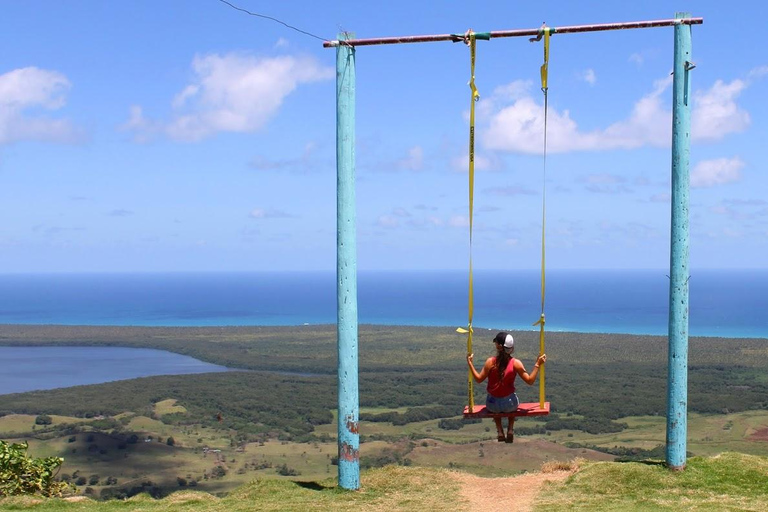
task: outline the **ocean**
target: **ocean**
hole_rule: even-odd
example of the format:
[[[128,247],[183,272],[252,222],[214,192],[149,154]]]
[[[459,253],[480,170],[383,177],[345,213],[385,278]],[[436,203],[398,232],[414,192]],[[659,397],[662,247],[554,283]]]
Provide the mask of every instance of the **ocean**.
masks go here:
[[[278,272],[270,273],[157,273],[129,274],[0,274],[0,323],[13,324],[114,325],[147,326],[219,326],[331,324],[336,322],[336,281],[334,272]],[[548,330],[665,335],[667,331],[669,281],[665,270],[552,270],[547,273],[546,316]],[[451,271],[415,271],[411,272],[360,272],[358,279],[358,308],[360,324],[411,325],[456,327],[467,325],[467,272]],[[768,337],[768,270],[693,270],[690,279],[690,332],[691,336]],[[529,331],[541,312],[539,271],[476,271],[474,327]]]

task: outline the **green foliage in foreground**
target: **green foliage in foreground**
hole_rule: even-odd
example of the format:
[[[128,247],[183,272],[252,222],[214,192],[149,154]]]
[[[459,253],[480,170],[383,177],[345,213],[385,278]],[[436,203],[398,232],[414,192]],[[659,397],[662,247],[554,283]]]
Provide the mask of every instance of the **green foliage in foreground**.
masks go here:
[[[4,441],[0,441],[0,497],[7,496],[38,494],[45,496],[59,496],[65,491],[69,489],[69,484],[54,480],[55,474],[63,462],[62,458],[58,457],[38,458],[32,458],[27,455],[28,443],[10,444]]]
[[[757,511],[768,510],[768,459],[744,454],[727,453],[713,457],[696,457],[689,459],[686,470],[681,472],[671,472],[662,463],[592,463],[585,466],[564,483],[545,488],[537,500],[540,506],[536,510],[549,511],[563,510],[616,511],[665,511],[689,510],[712,511],[734,510]]]

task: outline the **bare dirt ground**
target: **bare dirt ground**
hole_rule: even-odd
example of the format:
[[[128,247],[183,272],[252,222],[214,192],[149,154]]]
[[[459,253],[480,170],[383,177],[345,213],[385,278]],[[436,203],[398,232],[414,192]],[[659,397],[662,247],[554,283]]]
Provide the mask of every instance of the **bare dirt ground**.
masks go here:
[[[570,470],[555,470],[557,471],[530,473],[513,477],[497,478],[485,478],[463,473],[454,473],[454,477],[460,482],[462,497],[469,501],[470,510],[482,510],[486,512],[507,511],[522,512],[528,512],[532,510],[538,495],[546,482],[561,482],[574,472]]]
[[[750,435],[747,439],[751,441],[768,441],[768,428],[764,428],[757,431]]]

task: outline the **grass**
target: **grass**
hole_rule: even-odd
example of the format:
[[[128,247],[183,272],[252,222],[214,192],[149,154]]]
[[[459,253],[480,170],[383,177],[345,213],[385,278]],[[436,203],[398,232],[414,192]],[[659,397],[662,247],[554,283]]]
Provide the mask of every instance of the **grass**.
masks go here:
[[[732,453],[710,457],[694,457],[689,459],[686,470],[681,472],[671,472],[660,463],[587,463],[565,483],[552,485],[544,490],[538,499],[539,506],[537,510],[548,511],[553,510],[626,511],[647,510],[659,511],[670,510],[698,510],[702,511],[745,510],[761,511],[768,510],[768,460],[762,457]]]
[[[168,399],[155,403],[154,408],[154,413],[159,416],[162,416],[167,414],[180,413],[184,414],[188,411],[185,407],[176,404],[177,400],[175,399]]]
[[[350,511],[355,510],[378,510],[385,511],[419,509],[435,511],[452,511],[464,505],[459,493],[459,486],[447,470],[426,470],[392,466],[363,473],[361,477],[361,490],[356,492],[343,491],[337,488],[333,478],[319,482],[292,482],[283,480],[265,479],[257,480],[243,486],[223,499],[204,493],[185,491],[176,493],[161,500],[155,500],[143,495],[124,501],[96,502],[90,500],[68,501],[59,499],[49,500],[28,497],[0,500],[0,510],[78,511],[97,512],[126,511],[158,512],[165,511],[181,512],[201,511],[222,512],[316,510]]]
[[[726,453],[712,457],[695,457],[690,459],[684,472],[671,472],[659,462],[623,463],[579,461],[575,464],[546,464],[541,467],[544,473],[563,469],[576,471],[563,483],[547,483],[535,499],[535,511],[575,510],[604,511],[673,511],[681,510],[714,511],[730,510],[759,511],[768,510],[768,458],[734,453]],[[0,500],[0,510],[65,511],[103,512],[122,511],[160,512],[164,511],[185,512],[208,511],[216,512],[273,511],[357,510],[372,511],[413,510],[458,510],[469,507],[462,495],[457,472],[428,468],[390,466],[361,473],[361,490],[354,493],[337,489],[334,479],[298,482],[270,479],[258,479],[242,486],[224,498],[218,498],[206,493],[182,491],[156,501],[143,494],[125,501],[96,502],[82,497],[75,501],[23,497]],[[513,493],[514,479],[505,482]]]

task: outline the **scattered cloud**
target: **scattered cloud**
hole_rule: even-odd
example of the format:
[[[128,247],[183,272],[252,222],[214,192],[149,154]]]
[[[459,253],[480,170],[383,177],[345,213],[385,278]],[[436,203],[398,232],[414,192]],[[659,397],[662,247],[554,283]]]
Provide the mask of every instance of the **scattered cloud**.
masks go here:
[[[277,113],[287,96],[302,84],[331,79],[334,75],[333,69],[322,65],[312,57],[281,56],[265,58],[232,53],[196,56],[192,63],[193,81],[171,100],[175,112],[173,119],[167,122],[155,121],[145,118],[141,106],[132,106],[129,119],[121,128],[134,132],[137,142],[145,141],[159,134],[178,141],[195,142],[220,132],[254,132],[264,127]]]
[[[125,217],[133,215],[134,213],[133,211],[124,209],[115,209],[108,212],[107,215],[113,217]]]
[[[392,214],[393,215],[397,217],[411,217],[411,215],[405,208],[399,207],[397,207],[393,209]]]
[[[584,81],[593,86],[597,80],[594,70],[590,68],[586,70],[579,74],[578,78]]]
[[[398,170],[415,171],[420,171],[424,169],[423,152],[422,146],[415,146],[410,148],[406,157],[395,162],[395,166]]]
[[[734,206],[764,206],[768,205],[768,201],[761,199],[725,199],[722,203]]]
[[[671,194],[664,192],[665,193],[660,193],[652,195],[649,200],[650,202],[655,203],[669,203],[671,200]]]
[[[500,170],[503,166],[501,160],[493,153],[489,153],[487,155],[481,155],[475,152],[475,171],[495,171]],[[451,162],[451,167],[458,172],[468,172],[469,162],[469,158],[467,154],[456,156]]]
[[[645,58],[644,57],[641,53],[632,53],[628,59],[628,61],[637,65],[640,66],[644,63]]]
[[[289,218],[294,218],[294,215],[292,215],[283,211],[274,209],[254,208],[249,214],[249,218],[260,219]]]
[[[700,91],[694,94],[694,102],[691,115],[692,135],[693,140],[709,141],[722,139],[726,134],[744,131],[750,125],[750,117],[748,113],[737,105],[735,100],[748,85],[745,81],[737,79],[729,83],[718,80],[708,91]]]
[[[62,73],[31,67],[27,67],[14,70],[0,75],[0,145],[29,140],[63,143],[77,142],[82,136],[67,119],[55,119],[30,113],[42,109],[53,111],[62,108],[66,102],[66,94],[72,86],[69,81]]]
[[[293,158],[279,159],[271,159],[263,155],[258,155],[249,162],[249,166],[254,169],[267,171],[278,170],[287,170],[301,172],[311,171],[317,166],[318,162],[316,155],[317,151],[317,144],[311,141],[305,145],[301,156]]]
[[[748,78],[752,79],[753,78],[760,78],[768,74],[768,65],[763,65],[753,68],[750,72],[749,71]]]
[[[602,129],[583,131],[567,110],[560,111],[550,107],[548,126],[548,150],[553,153],[580,151],[600,151],[618,149],[634,149],[646,146],[667,147],[671,144],[671,110],[667,107],[669,103],[669,90],[673,77],[669,76],[655,82],[651,91],[637,101],[626,119],[614,123]],[[480,101],[479,115],[483,127],[481,141],[486,149],[527,154],[541,154],[543,150],[544,112],[543,103],[530,92],[530,82],[517,81],[497,89],[490,96]],[[748,85],[747,81],[736,79],[730,82],[716,81],[710,89],[696,91],[693,96],[692,123],[692,139],[698,141],[712,141],[721,139],[727,135],[745,130],[750,123],[750,115],[736,103],[737,98]]]
[[[283,48],[288,47],[290,43],[287,39],[280,37],[276,42],[274,46],[274,48]]]
[[[738,156],[732,158],[722,158],[711,160],[700,161],[693,169],[690,176],[690,185],[694,188],[707,188],[734,182],[741,180],[741,170],[745,164]]]
[[[377,227],[386,228],[394,228],[400,226],[400,222],[398,218],[392,215],[382,215],[378,217],[378,218],[376,223]]]
[[[599,224],[600,230],[612,239],[620,238],[631,244],[635,244],[638,240],[645,239],[658,238],[662,235],[656,227],[637,222],[617,223],[606,221]]]
[[[469,218],[465,216],[459,215],[454,215],[449,219],[448,224],[450,227],[454,227],[463,228],[469,227]]]
[[[537,195],[538,193],[531,189],[518,185],[510,185],[512,186],[500,187],[496,187],[486,188],[483,192],[492,195],[505,196],[510,197],[522,195]]]
[[[626,178],[620,176],[607,173],[598,173],[580,177],[577,182],[584,184],[586,190],[590,192],[604,194],[612,194],[627,193],[631,192],[630,188],[626,185]]]

